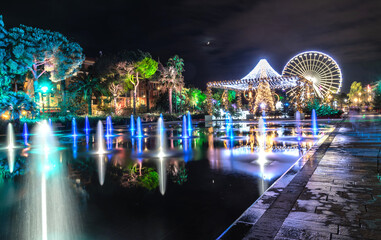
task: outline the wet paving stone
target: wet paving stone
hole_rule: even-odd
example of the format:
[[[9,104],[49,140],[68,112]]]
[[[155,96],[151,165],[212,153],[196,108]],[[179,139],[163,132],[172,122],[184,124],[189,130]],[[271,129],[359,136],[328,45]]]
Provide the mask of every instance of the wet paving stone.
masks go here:
[[[377,157],[381,148],[381,122],[364,121],[354,122],[346,121],[341,127],[336,129],[315,152],[301,170],[288,185],[282,186],[283,190],[266,197],[250,207],[241,217],[252,223],[251,228],[245,232],[244,236],[236,239],[381,239],[381,178],[378,174],[381,167]],[[271,200],[264,204],[266,198]],[[275,183],[273,190],[277,187]]]

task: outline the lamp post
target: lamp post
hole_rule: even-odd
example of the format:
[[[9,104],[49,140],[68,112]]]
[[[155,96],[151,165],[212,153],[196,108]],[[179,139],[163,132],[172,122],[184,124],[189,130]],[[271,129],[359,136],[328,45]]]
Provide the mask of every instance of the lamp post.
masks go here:
[[[39,91],[40,89],[42,103],[43,113],[45,112],[45,106],[44,95],[47,94],[49,95],[47,95],[48,101],[48,108],[50,108],[50,103],[49,94],[51,90],[51,88],[50,84],[43,84],[43,86],[42,84],[40,88]]]

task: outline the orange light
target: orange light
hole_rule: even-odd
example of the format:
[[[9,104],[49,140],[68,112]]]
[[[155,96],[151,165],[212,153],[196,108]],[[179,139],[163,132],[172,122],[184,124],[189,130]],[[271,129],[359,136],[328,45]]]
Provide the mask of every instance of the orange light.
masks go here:
[[[10,119],[10,116],[8,112],[6,112],[1,115],[3,119],[7,120]]]

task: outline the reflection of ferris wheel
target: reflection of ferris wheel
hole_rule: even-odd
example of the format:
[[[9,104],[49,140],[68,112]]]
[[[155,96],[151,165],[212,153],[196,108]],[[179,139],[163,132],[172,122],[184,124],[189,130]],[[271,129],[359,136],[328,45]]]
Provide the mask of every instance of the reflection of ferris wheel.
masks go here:
[[[290,59],[286,65],[283,70],[282,75],[291,76],[301,76],[311,82],[315,93],[318,97],[323,98],[331,93],[335,94],[339,92],[341,87],[342,81],[342,76],[341,71],[338,65],[335,60],[326,54],[320,52],[314,51],[307,51],[299,54]],[[295,89],[291,89],[290,92],[297,90]]]

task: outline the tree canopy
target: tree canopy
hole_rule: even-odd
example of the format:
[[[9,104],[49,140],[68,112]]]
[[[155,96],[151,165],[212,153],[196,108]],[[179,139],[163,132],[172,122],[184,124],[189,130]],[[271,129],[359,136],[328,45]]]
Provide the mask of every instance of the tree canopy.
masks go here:
[[[351,103],[356,103],[361,101],[361,97],[363,90],[362,84],[363,83],[354,81],[351,85],[350,90],[350,92],[348,94],[349,99]]]
[[[28,71],[32,71],[34,79],[38,79],[43,73],[50,73],[49,79],[55,82],[63,80],[73,75],[78,71],[84,60],[84,56],[82,53],[82,49],[77,42],[71,42],[64,36],[60,33],[42,29],[21,25],[21,26],[10,29],[8,33],[8,40],[10,47],[11,59],[8,60],[11,73],[18,74],[22,74]]]

